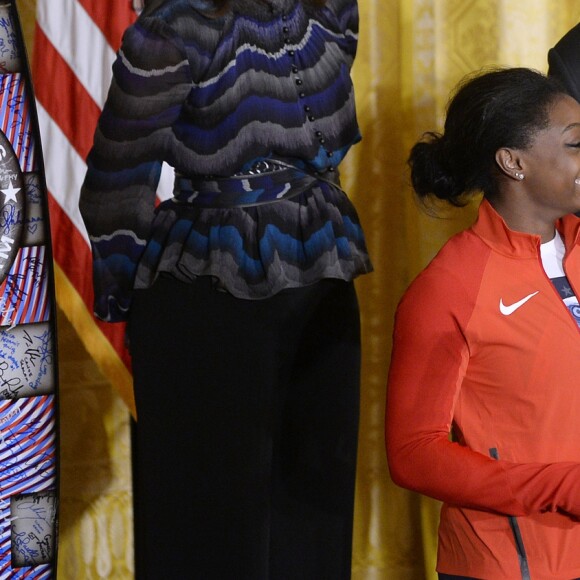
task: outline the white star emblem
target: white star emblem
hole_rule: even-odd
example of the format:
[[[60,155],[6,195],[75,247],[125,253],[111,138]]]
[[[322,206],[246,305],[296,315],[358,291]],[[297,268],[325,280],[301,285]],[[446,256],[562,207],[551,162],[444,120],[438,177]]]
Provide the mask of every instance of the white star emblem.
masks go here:
[[[5,203],[9,203],[7,202],[12,201],[17,204],[17,199],[16,195],[20,190],[22,188],[17,188],[13,187],[12,181],[9,182],[9,187],[5,189],[0,189],[0,191],[4,194],[5,198]]]

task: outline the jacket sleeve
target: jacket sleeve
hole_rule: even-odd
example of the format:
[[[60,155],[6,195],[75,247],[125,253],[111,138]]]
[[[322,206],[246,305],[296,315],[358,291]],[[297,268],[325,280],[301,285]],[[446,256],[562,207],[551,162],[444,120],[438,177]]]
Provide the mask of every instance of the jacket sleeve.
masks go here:
[[[580,464],[572,462],[550,463],[515,463],[494,459],[450,440],[449,436],[455,407],[470,356],[470,345],[464,333],[474,306],[457,276],[445,273],[446,282],[441,282],[441,275],[422,274],[403,297],[396,314],[393,349],[388,381],[386,424],[386,442],[389,467],[392,479],[397,484],[453,505],[515,516],[528,515],[535,512],[557,511],[580,518]]]
[[[180,114],[182,104],[191,88],[191,74],[183,45],[166,25],[151,18],[140,20],[126,31],[113,70],[113,80],[96,131],[93,147],[87,159],[87,172],[80,196],[80,210],[88,232],[93,254],[93,281],[95,296],[94,310],[97,317],[110,322],[125,320],[130,303],[133,283],[137,265],[146,243],[153,217],[156,190],[163,160],[171,163],[173,139],[172,126]]]

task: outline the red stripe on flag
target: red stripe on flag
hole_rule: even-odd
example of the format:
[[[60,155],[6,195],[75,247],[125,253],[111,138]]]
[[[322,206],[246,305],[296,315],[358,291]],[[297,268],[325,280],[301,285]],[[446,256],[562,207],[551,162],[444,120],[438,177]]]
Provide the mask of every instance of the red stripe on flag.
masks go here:
[[[66,240],[66,243],[53,244],[53,257],[65,273],[83,299],[88,308],[92,311],[92,287],[91,278],[86,269],[92,262],[90,250],[85,240],[53,195],[49,193],[49,202],[50,224],[53,240]]]
[[[54,258],[78,293],[81,297],[89,312],[92,312],[93,302],[93,291],[90,272],[92,261],[90,250],[85,240],[53,196],[49,192],[49,202],[50,222],[53,240],[67,240],[67,243],[59,243],[53,244],[53,252]],[[130,358],[125,346],[125,324],[116,323],[112,324],[95,320],[96,324],[115,350],[127,369],[131,369]]]
[[[129,355],[125,347],[125,325],[103,323],[92,318],[93,295],[92,280],[92,256],[86,240],[63,208],[78,204],[79,192],[76,187],[66,187],[58,194],[65,199],[60,201],[49,193],[48,197],[52,235],[54,260],[58,266],[56,273],[64,300],[61,306],[75,327],[81,339],[104,373],[118,389],[130,409],[134,410],[131,388]],[[33,64],[36,97],[81,158],[85,159],[91,147],[100,111],[98,106],[76,76],[75,72],[68,64],[71,58],[81,58],[80,54],[60,54],[37,23],[35,31],[35,46]],[[74,4],[85,10],[113,50],[118,50],[124,30],[136,19],[131,0],[72,0]],[[101,75],[105,85],[110,82],[111,75],[110,64],[103,63],[101,71],[90,70],[92,74]],[[83,42],[86,36],[77,24],[59,33],[75,35],[77,41]],[[66,165],[69,161],[63,156],[61,172],[71,171]],[[52,5],[55,0],[37,0],[38,6],[42,3]],[[80,66],[95,66],[88,63],[79,63]],[[50,171],[59,171],[58,167],[51,167]],[[68,45],[65,41],[62,46],[68,50]]]
[[[133,9],[131,0],[115,0],[113,9],[110,3],[103,0],[77,0],[84,8],[98,27],[103,33],[114,50],[119,48],[123,32],[135,20],[136,15]]]
[[[86,159],[93,142],[94,131],[100,114],[100,109],[79,81],[73,71],[55,49],[41,29],[36,27],[35,52],[37,56],[34,60],[33,75],[35,82],[35,89],[36,97],[63,132],[82,159]],[[54,89],[59,86],[61,90]],[[42,54],[42,58],[37,57]]]

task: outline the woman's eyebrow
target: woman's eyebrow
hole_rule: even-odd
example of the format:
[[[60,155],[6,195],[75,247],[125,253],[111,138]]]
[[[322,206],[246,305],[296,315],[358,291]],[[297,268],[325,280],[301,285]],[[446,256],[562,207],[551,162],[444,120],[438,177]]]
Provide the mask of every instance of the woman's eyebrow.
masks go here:
[[[564,133],[575,128],[580,127],[580,122],[576,122],[578,123],[572,123],[563,129],[562,133]]]

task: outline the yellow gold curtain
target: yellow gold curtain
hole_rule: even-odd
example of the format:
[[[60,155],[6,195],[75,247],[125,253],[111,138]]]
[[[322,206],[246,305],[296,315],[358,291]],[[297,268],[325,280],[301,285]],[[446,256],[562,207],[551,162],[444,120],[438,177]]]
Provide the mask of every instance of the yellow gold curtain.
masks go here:
[[[408,188],[405,161],[410,147],[423,131],[440,128],[449,91],[464,74],[488,65],[528,66],[546,71],[546,50],[580,19],[580,1],[572,0],[504,0],[359,0],[361,18],[359,51],[354,72],[360,123],[364,139],[349,155],[343,171],[343,183],[358,206],[376,271],[357,282],[362,312],[364,350],[360,446],[354,540],[353,579],[358,580],[413,580],[434,578],[438,503],[395,487],[389,480],[383,445],[383,420],[386,379],[390,352],[393,311],[405,287],[450,235],[473,220],[474,208],[447,214],[443,220],[427,217],[418,210]],[[132,549],[129,420],[121,401],[99,373],[65,318],[59,317],[60,338],[62,438],[62,471],[59,578],[63,580],[133,579]],[[31,55],[36,0],[17,0]]]

